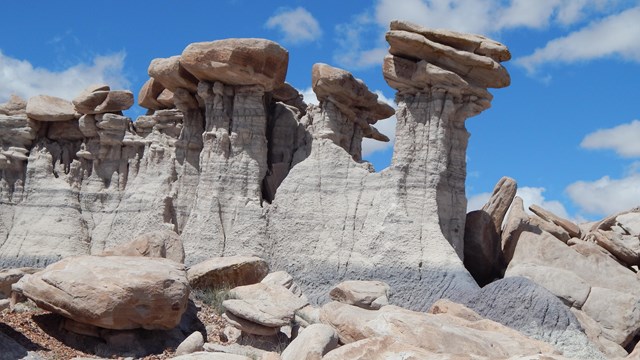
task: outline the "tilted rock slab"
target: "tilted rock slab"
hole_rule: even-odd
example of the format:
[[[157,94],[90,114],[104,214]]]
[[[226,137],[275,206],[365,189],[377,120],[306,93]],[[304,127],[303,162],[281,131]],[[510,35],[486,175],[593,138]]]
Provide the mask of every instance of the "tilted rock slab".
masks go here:
[[[187,307],[189,288],[183,265],[163,258],[79,256],[66,258],[35,274],[23,277],[19,282],[13,285],[13,290],[31,299],[40,307],[79,322],[109,329],[171,329],[179,324],[181,317]]]
[[[56,97],[45,95],[39,95],[30,98],[27,103],[26,110],[27,115],[32,119],[47,122],[71,120],[75,118],[75,110],[72,103],[66,100]]]

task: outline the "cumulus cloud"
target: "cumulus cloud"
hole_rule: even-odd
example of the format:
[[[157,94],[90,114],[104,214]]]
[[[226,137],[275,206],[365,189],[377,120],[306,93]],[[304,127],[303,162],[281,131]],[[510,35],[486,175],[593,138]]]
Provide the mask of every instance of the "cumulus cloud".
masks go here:
[[[602,216],[606,216],[614,213],[632,208],[640,205],[640,173],[636,173],[620,179],[613,179],[608,176],[605,176],[595,181],[578,181],[568,186],[566,191],[572,200],[586,213]]]
[[[459,31],[489,35],[498,33],[506,29],[524,28],[543,29],[551,25],[559,25],[565,27],[576,24],[592,15],[610,14],[618,10],[623,2],[616,0],[548,0],[542,1],[520,0],[405,0],[401,2],[394,0],[378,0],[369,16],[369,9],[349,23],[338,26],[339,40],[355,45],[341,47],[335,58],[341,60],[340,64],[344,66],[365,67],[380,64],[383,57],[378,55],[387,48],[382,35],[388,27],[391,20],[400,19],[411,21],[432,28],[444,28]],[[373,36],[377,41],[366,46],[360,43],[362,39],[372,38],[370,33],[374,27],[379,35]]]
[[[549,42],[542,48],[535,50],[533,54],[516,59],[515,62],[526,69],[529,73],[534,73],[540,65],[549,62],[571,63],[612,56],[618,56],[624,59],[640,62],[640,12],[640,7],[635,7],[592,23],[581,29],[571,33],[567,36],[555,39]]]
[[[115,88],[127,88],[130,84],[123,72],[125,53],[123,52],[102,56],[96,56],[90,64],[81,63],[60,71],[52,71],[47,69],[35,67],[28,61],[17,59],[7,56],[0,52],[0,103],[7,101],[12,93],[27,99],[32,96],[43,94],[55,96],[71,100],[89,85],[97,83],[105,83]]]
[[[610,149],[615,151],[619,156],[628,157],[640,157],[640,120],[634,120],[627,124],[622,124],[612,128],[606,129],[601,129],[587,135],[582,141],[580,146],[587,149]]]
[[[313,42],[321,37],[322,31],[318,22],[311,13],[301,7],[293,9],[281,9],[273,16],[268,19],[265,25],[268,29],[278,29],[284,36],[283,41],[293,44],[297,44],[307,42]]]

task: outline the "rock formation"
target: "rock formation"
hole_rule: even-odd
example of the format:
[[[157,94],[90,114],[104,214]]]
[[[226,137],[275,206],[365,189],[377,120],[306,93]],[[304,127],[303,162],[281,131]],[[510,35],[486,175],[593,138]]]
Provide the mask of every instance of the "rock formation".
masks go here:
[[[305,107],[298,92],[285,82],[289,53],[273,41],[258,39],[229,39],[188,45],[181,55],[151,61],[148,71],[150,78],[140,91],[138,102],[150,110],[134,122],[120,113],[134,102],[130,91],[114,90],[105,85],[92,85],[70,102],[37,96],[25,103],[15,99],[0,114],[2,157],[0,235],[0,267],[43,266],[70,255],[103,253],[149,231],[174,231],[184,243],[185,263],[189,266],[218,256],[259,255],[266,259],[271,269],[289,272],[313,304],[326,301],[331,286],[341,280],[380,280],[393,288],[392,302],[423,311],[442,296],[457,299],[478,287],[462,264],[465,211],[465,156],[467,136],[463,120],[487,108],[492,97],[485,88],[508,86],[509,76],[499,62],[510,58],[506,47],[479,36],[429,30],[402,22],[394,22],[387,38],[391,46],[383,71],[386,81],[398,91],[397,134],[392,167],[376,174],[361,157],[362,137],[388,141],[373,125],[392,115],[394,111],[349,72],[319,63],[311,70],[312,86],[321,104]]]

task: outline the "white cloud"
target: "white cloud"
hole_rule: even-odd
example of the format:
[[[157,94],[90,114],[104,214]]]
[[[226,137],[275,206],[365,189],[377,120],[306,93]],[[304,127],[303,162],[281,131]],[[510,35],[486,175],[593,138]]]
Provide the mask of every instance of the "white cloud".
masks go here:
[[[620,179],[613,179],[608,176],[605,176],[595,181],[579,181],[572,184],[567,187],[566,191],[570,197],[584,212],[595,215],[606,216],[635,207],[640,205],[640,173],[636,173]]]
[[[397,121],[395,115],[387,119],[378,121],[374,126],[378,129],[378,131],[390,138],[390,142],[383,142],[367,138],[363,139],[362,146],[362,152],[363,158],[376,152],[385,150],[393,146],[395,142],[395,130]],[[303,90],[297,90],[303,95],[304,101],[308,104],[319,104],[316,96],[311,87]],[[380,90],[375,91],[379,99],[387,103],[392,107],[397,108],[397,106],[393,100],[386,97],[384,95]]]
[[[531,73],[535,72],[540,65],[548,62],[559,63],[571,63],[612,56],[618,56],[624,59],[640,62],[640,7],[635,7],[614,15],[609,16],[601,20],[593,22],[587,26],[564,37],[558,38],[549,42],[542,48],[535,50],[533,54],[516,59],[515,62]]]
[[[125,56],[123,52],[102,56],[96,56],[91,64],[78,64],[61,71],[52,71],[47,69],[34,67],[30,62],[9,57],[0,52],[0,103],[6,102],[12,93],[27,99],[32,96],[43,94],[55,96],[71,100],[89,85],[97,83],[107,83],[113,88],[123,89],[129,86],[129,82],[123,72],[123,67]]]
[[[322,33],[319,23],[312,14],[302,7],[290,10],[279,10],[276,15],[269,18],[264,26],[270,29],[278,29],[284,36],[283,41],[289,43],[296,44],[315,41],[321,37]]]
[[[581,147],[589,149],[613,149],[619,156],[628,157],[640,157],[640,120],[633,120],[631,123],[619,125],[615,127],[607,129],[601,129],[585,136],[580,145]]]

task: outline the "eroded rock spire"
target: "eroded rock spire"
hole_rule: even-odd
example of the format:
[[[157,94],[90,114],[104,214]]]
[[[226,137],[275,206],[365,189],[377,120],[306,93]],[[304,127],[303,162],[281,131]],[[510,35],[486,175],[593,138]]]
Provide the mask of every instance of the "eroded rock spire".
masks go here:
[[[504,45],[478,35],[463,34],[450,31],[429,29],[404,21],[392,21],[386,38],[390,45],[389,54],[384,61],[383,72],[386,82],[398,91],[396,98],[398,104],[396,138],[393,165],[406,168],[407,176],[404,187],[408,196],[423,197],[436,208],[440,226],[444,235],[462,259],[463,253],[463,236],[466,211],[465,180],[466,176],[466,149],[469,135],[465,127],[465,120],[489,108],[492,95],[487,91],[487,87],[501,88],[510,85],[510,76],[500,62],[510,59],[510,53]]]

